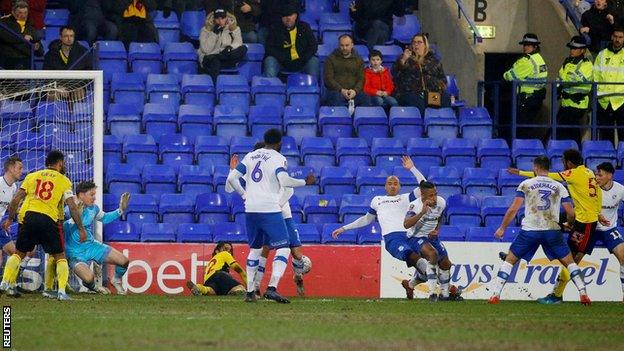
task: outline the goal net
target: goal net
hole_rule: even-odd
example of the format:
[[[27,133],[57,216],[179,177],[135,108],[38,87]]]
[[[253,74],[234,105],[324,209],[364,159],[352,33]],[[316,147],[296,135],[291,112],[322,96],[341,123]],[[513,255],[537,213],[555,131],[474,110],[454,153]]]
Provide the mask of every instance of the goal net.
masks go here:
[[[24,165],[24,174],[44,168],[45,157],[50,150],[58,150],[64,152],[67,174],[75,187],[80,181],[92,180],[98,185],[97,201],[101,208],[103,182],[102,159],[103,125],[103,94],[102,73],[97,71],[0,71],[0,164],[13,155],[20,157]],[[30,290],[38,289],[43,275],[43,256],[32,260],[20,278],[23,287]],[[101,225],[93,231],[96,238],[101,241]]]

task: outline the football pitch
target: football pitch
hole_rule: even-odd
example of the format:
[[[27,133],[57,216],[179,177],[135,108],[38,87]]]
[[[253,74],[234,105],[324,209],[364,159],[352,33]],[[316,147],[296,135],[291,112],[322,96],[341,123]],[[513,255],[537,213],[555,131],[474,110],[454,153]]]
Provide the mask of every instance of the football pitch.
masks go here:
[[[445,302],[431,303],[425,300],[375,299],[294,299],[288,306],[266,301],[249,304],[236,297],[151,296],[145,295],[113,296],[81,294],[73,295],[74,301],[64,302],[44,299],[38,295],[24,295],[19,300],[1,296],[3,304],[12,306],[12,347],[16,350],[182,350],[205,349],[236,350],[246,349],[269,350],[395,350],[403,349],[462,350],[618,350],[624,342],[624,303],[595,303],[588,308],[576,303],[546,306],[531,302],[506,302],[492,307],[483,301]]]

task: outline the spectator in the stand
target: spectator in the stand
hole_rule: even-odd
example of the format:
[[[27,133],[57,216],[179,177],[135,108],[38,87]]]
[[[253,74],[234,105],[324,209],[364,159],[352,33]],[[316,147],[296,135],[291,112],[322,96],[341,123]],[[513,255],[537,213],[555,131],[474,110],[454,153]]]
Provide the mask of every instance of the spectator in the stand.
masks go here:
[[[242,44],[241,30],[237,25],[235,16],[218,7],[213,13],[209,14],[206,19],[205,24],[200,33],[200,46],[198,50],[198,56],[200,64],[204,72],[209,74],[215,82],[221,68],[232,68],[246,56],[247,48]]]
[[[79,43],[75,42],[75,30],[70,26],[63,26],[60,30],[60,39],[55,40],[50,43],[48,52],[45,54],[43,68],[45,70],[66,70],[70,69],[77,70],[90,70],[92,66],[92,59],[90,55],[84,55],[88,50]]]
[[[613,13],[611,13],[607,5],[607,0],[595,0],[594,5],[588,10],[584,12],[581,18],[581,27],[579,30],[581,34],[587,34],[590,39],[589,49],[594,56],[607,45],[612,33],[616,18]]]
[[[326,60],[324,64],[324,79],[326,90],[325,104],[329,106],[349,106],[351,114],[355,106],[366,106],[370,105],[370,98],[363,92],[364,78],[364,63],[362,59],[354,48],[354,42],[352,37],[348,34],[344,34],[339,37],[339,46]]]
[[[575,15],[576,15],[576,18],[580,18],[584,12],[585,12],[591,8],[591,4],[588,2],[584,0],[567,0],[567,2],[570,6],[571,10],[573,10]]]
[[[317,51],[318,43],[308,23],[299,20],[298,16],[299,8],[299,4],[291,4],[283,7],[281,17],[281,22],[273,26],[265,47],[265,58],[263,64],[264,72],[267,77],[277,77],[280,71],[300,72],[308,74],[318,78],[319,72],[319,60],[315,55]]]
[[[259,19],[258,38],[258,43],[266,45],[271,29],[275,26],[281,24],[281,16],[283,7],[299,6],[300,4],[299,0],[260,0],[261,10]]]
[[[45,25],[44,20],[45,11],[47,3],[47,0],[27,0],[28,6],[28,19],[30,23],[35,29],[39,38],[44,38],[44,29]],[[12,11],[12,5],[18,1],[16,0],[2,0],[2,4],[1,11],[6,14],[10,14]]]
[[[607,126],[610,128],[600,129],[600,139],[614,141],[614,127],[617,127],[620,141],[624,132],[624,85],[597,84],[598,104],[597,119],[599,126]],[[593,78],[596,83],[615,82],[624,82],[624,38],[624,28],[618,27],[613,30],[611,43],[597,55],[594,64]]]
[[[390,39],[393,25],[393,15],[400,17],[404,15],[406,4],[404,0],[356,0],[350,4],[349,8],[351,17],[354,21],[354,30],[355,36],[358,40],[365,41],[371,51],[374,45],[382,45]]]
[[[69,22],[72,27],[76,29],[76,34],[77,38],[87,41],[91,45],[100,37],[106,40],[116,40],[118,36],[118,29],[115,23],[106,17],[112,15],[111,1],[97,0],[68,0],[67,5],[70,12],[70,17]]]
[[[396,96],[400,106],[417,106],[423,116],[425,109],[428,105],[427,92],[440,93],[441,97],[441,102],[440,107],[450,107],[450,97],[446,91],[446,77],[441,63],[430,49],[428,38],[425,34],[416,34],[412,39],[411,43],[404,51],[401,57],[394,63],[393,68],[395,75]]]
[[[29,9],[26,1],[20,0],[13,3],[11,14],[0,18],[0,22],[5,26],[0,28],[0,67],[7,69],[30,69],[31,53],[31,46],[26,42],[30,42],[33,46],[34,52],[36,56],[43,56],[43,49],[40,42],[41,38],[38,37],[35,29],[28,20]],[[10,28],[11,32],[8,32],[4,27]]]
[[[521,124],[547,124],[541,118],[540,112],[546,93],[545,84],[548,74],[548,68],[543,58],[540,53],[540,42],[536,34],[530,33],[526,33],[519,44],[523,46],[523,55],[514,63],[512,68],[504,73],[503,78],[507,81],[522,81],[519,84],[519,93],[517,96],[517,122]],[[536,138],[541,139],[546,137],[547,129],[543,128],[538,129],[534,128],[519,128],[517,131],[517,138]],[[537,83],[526,83],[531,80],[539,80],[544,81]]]
[[[156,0],[112,0],[113,12],[112,18],[119,30],[119,35],[120,39],[128,49],[130,42],[158,42],[158,35],[152,19],[149,12],[156,10]]]
[[[371,104],[375,106],[382,106],[387,109],[393,106],[397,106],[398,102],[392,95],[394,91],[394,85],[390,71],[382,65],[383,61],[383,57],[380,51],[376,50],[372,50],[369,54],[370,67],[367,67],[364,72],[364,92],[370,96]]]
[[[564,61],[562,66],[559,71],[559,80],[565,83],[559,85],[557,89],[557,94],[560,100],[560,106],[557,117],[558,124],[563,125],[581,126],[586,125],[586,115],[589,105],[589,94],[591,90],[591,85],[586,83],[592,81],[593,71],[593,65],[591,61],[585,57],[587,45],[586,40],[581,36],[574,36],[567,45],[570,50],[570,54]],[[561,128],[557,130],[557,139],[571,139],[576,141],[580,145],[582,133],[582,129]],[[584,83],[586,84],[564,84],[566,83]]]
[[[217,8],[223,8],[227,11],[234,14],[242,34],[243,42],[248,43],[258,43],[257,24],[257,19],[261,12],[261,5],[259,0],[205,0],[204,5],[206,13],[210,13]]]
[[[200,8],[199,4],[199,0],[158,0],[158,9],[163,11],[163,17],[168,19],[172,11],[175,12],[180,21],[183,12],[188,11],[195,11]]]

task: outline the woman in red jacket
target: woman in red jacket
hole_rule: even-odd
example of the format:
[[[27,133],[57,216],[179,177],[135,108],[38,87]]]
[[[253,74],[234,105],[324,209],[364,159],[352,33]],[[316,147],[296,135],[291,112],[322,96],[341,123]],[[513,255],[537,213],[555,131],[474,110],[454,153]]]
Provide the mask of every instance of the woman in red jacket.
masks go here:
[[[381,52],[377,50],[371,50],[369,56],[370,67],[366,68],[365,71],[364,92],[371,97],[372,106],[381,106],[387,109],[398,104],[397,100],[391,96],[394,90],[394,86],[391,75],[389,70],[382,65],[382,60],[383,58]]]

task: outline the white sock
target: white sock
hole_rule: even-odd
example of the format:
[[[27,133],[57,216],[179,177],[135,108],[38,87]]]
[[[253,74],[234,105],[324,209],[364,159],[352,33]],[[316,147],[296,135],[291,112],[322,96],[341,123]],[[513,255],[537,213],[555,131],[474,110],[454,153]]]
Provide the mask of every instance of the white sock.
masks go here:
[[[586,295],[586,289],[581,270],[580,269],[575,263],[572,263],[567,266],[568,271],[569,269],[571,279],[579,291],[580,295]]]
[[[435,265],[428,262],[426,270],[427,274],[427,278],[429,290],[429,294],[433,294],[436,292],[437,282],[437,277],[436,272],[437,268],[437,264]]]
[[[271,278],[270,280],[269,287],[277,288],[278,284],[286,269],[288,264],[288,260],[290,253],[290,248],[281,248],[276,250],[275,256],[273,261]]]
[[[500,296],[503,288],[505,284],[508,279],[513,266],[509,263],[505,261],[501,266],[494,281],[493,290],[495,296]]]
[[[260,287],[262,280],[264,276],[267,258],[260,255],[259,259],[259,263],[254,279],[254,289],[258,290]]]
[[[416,266],[416,271],[422,275],[426,275],[427,273],[427,266],[428,262],[426,259],[422,258],[421,258],[417,261]]]
[[[449,296],[449,294],[450,270],[444,270],[440,269],[439,272],[438,277],[440,284],[441,294],[444,298]]]
[[[621,280],[623,295],[624,293],[624,265],[621,265],[620,268],[620,280]]]
[[[250,248],[247,260],[246,270],[247,276],[247,292],[253,292],[255,288],[254,283],[256,273],[258,269],[259,263],[259,257],[261,257],[262,250],[261,248],[257,249]]]

